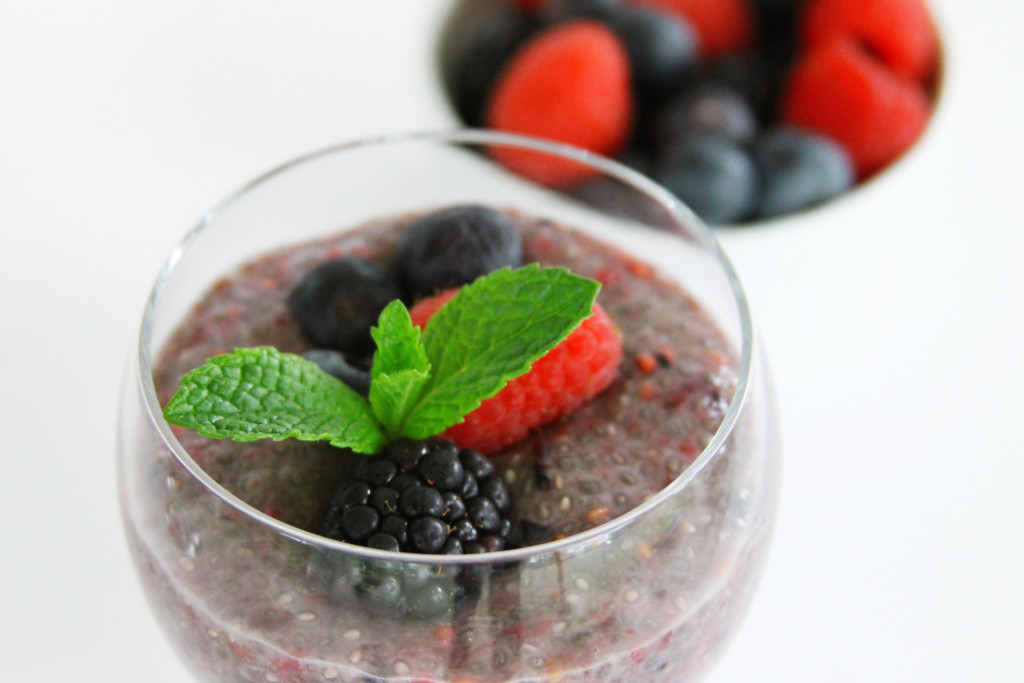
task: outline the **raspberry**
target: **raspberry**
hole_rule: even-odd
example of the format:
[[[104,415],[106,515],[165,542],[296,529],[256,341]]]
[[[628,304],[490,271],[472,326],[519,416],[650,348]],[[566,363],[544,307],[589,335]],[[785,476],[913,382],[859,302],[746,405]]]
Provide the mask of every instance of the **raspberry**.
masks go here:
[[[711,58],[720,56],[726,53],[742,51],[753,46],[755,34],[755,25],[754,14],[749,0],[630,0],[634,3],[645,5],[675,14],[687,22],[696,31],[702,56]]]
[[[925,79],[934,71],[938,53],[938,37],[928,10],[923,0],[813,0],[806,5],[800,21],[800,36],[805,48],[813,49],[844,38],[859,43],[876,56],[894,72],[911,79]]]
[[[461,422],[449,428],[443,435],[461,446],[486,453],[493,453],[526,437],[530,430],[564,416],[604,390],[614,379],[622,354],[622,342],[617,328],[599,304],[595,304],[592,315],[558,345],[537,361],[527,373],[512,380],[496,395],[484,401]],[[417,303],[410,312],[414,324],[424,328],[430,317],[458,291],[448,290],[438,295]]]
[[[881,169],[909,148],[923,132],[928,119],[930,106],[927,96],[919,85],[894,74],[851,42],[838,41],[808,53],[795,64],[782,99],[782,119],[787,123],[830,137],[844,147],[850,156],[858,176],[862,179]]]
[[[570,144],[604,155],[611,155],[622,149],[629,135],[633,111],[628,55],[620,39],[607,27],[593,20],[577,20],[556,26],[531,39],[516,53],[495,84],[486,117],[487,126],[498,130],[535,136]],[[556,163],[547,155],[495,147],[491,153],[508,168],[537,182],[554,187],[563,187],[581,180],[590,173],[582,165],[567,161]]]

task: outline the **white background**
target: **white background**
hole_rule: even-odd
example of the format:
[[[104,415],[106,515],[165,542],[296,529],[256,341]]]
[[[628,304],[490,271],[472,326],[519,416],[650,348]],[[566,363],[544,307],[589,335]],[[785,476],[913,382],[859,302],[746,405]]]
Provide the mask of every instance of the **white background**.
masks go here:
[[[0,21],[0,419],[4,436],[0,507],[0,681],[185,683],[188,679],[147,612],[123,543],[114,490],[114,435],[119,382],[147,292],[168,251],[205,210],[255,175],[303,152],[363,135],[454,126],[431,77],[430,42],[447,3],[416,0],[274,2],[219,0],[57,2],[1,0]],[[765,227],[719,233],[744,282],[769,347],[784,418],[785,467],[777,533],[769,565],[751,613],[710,682],[1021,681],[1024,614],[1022,397],[1024,338],[1020,298],[1024,290],[1024,108],[1020,91],[1024,11],[1016,0],[933,0],[945,34],[950,65],[943,105],[922,145],[888,176],[824,210]]]

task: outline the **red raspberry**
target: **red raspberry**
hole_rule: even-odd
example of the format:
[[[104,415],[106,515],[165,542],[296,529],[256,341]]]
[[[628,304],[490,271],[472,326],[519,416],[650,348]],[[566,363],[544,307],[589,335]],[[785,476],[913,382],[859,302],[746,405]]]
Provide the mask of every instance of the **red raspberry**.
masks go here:
[[[742,51],[753,46],[755,34],[755,17],[749,0],[630,0],[636,4],[646,5],[677,15],[695,30],[698,36],[701,54],[706,57],[717,57],[726,53]]]
[[[612,155],[621,149],[629,138],[633,109],[628,55],[619,38],[602,24],[587,19],[564,23],[546,31],[526,43],[514,56],[496,82],[486,116],[486,126],[497,130],[535,136],[570,144],[604,155]],[[505,166],[531,179],[552,187],[563,187],[581,180],[592,172],[573,162],[555,163],[549,155],[494,146],[491,153]]]
[[[813,49],[844,38],[864,46],[896,73],[912,79],[925,79],[933,73],[938,57],[938,37],[930,14],[923,0],[811,0],[806,6],[800,21],[800,37],[805,48]]]
[[[850,156],[858,176],[862,179],[881,169],[909,148],[925,129],[930,109],[930,103],[922,88],[916,83],[895,75],[849,41],[837,41],[807,54],[794,65],[782,98],[782,118],[788,123],[830,137],[844,147]]]
[[[530,430],[564,416],[604,390],[614,380],[623,352],[621,338],[617,327],[596,302],[592,314],[564,340],[536,362],[528,372],[512,380],[500,391],[466,416],[463,422],[450,427],[443,435],[462,447],[475,449],[485,453],[493,453],[525,438]],[[449,290],[417,303],[410,312],[413,323],[423,329],[431,316],[459,290]]]

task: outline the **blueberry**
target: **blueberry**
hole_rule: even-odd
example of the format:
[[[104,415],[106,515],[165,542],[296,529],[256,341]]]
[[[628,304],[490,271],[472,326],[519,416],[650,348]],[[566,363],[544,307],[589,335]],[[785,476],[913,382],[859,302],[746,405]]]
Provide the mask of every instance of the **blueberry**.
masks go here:
[[[364,396],[368,394],[370,382],[370,373],[349,363],[341,352],[328,349],[312,349],[303,353],[302,357],[314,363],[323,371],[340,380]]]
[[[515,51],[536,29],[535,23],[506,0],[475,0],[464,3],[450,15],[440,34],[438,54],[438,66],[443,87],[456,113],[468,127],[480,127],[485,123],[486,109],[495,81]]]
[[[761,195],[758,207],[759,214],[764,217],[772,217],[806,208],[829,199],[849,189],[855,178],[851,161],[843,148],[828,138],[791,127],[779,127],[769,131],[758,140],[753,149],[753,155],[761,176]]]
[[[475,205],[460,205],[437,211],[423,216],[408,226],[396,247],[395,260],[397,264],[399,281],[412,296],[429,296],[441,290],[466,284],[481,276],[507,266],[515,268],[522,264],[522,245],[520,233],[507,215],[488,207]]]
[[[645,6],[628,5],[618,8],[607,17],[606,23],[621,39],[628,55],[635,92],[641,104],[662,99],[681,86],[698,62],[698,44],[696,34],[690,25],[675,15]]]
[[[658,180],[704,220],[712,224],[726,224],[745,219],[757,200],[758,180],[756,168],[748,152],[735,143],[717,136],[688,136],[669,152],[666,163],[659,172]]]
[[[758,130],[758,121],[755,111],[746,98],[734,89],[721,85],[707,84],[687,89],[663,107],[656,117],[653,134],[657,146],[662,149],[669,148],[682,138],[693,135],[712,134],[737,142],[746,143],[753,140]]]
[[[380,313],[387,304],[401,296],[399,288],[383,268],[369,261],[354,257],[343,257],[322,263],[309,272],[288,294],[288,308],[305,335],[317,346],[337,350],[356,357],[368,355],[374,347],[369,328],[376,323]]]

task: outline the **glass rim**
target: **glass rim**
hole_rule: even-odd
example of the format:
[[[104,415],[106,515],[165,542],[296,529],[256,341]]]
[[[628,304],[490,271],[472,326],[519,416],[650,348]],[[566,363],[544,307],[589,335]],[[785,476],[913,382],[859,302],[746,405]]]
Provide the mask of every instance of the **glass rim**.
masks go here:
[[[747,299],[736,273],[711,230],[675,196],[649,178],[613,160],[576,147],[525,136],[485,130],[465,129],[381,135],[330,145],[296,157],[261,174],[221,200],[188,231],[166,259],[147,298],[134,359],[145,410],[169,451],[208,491],[252,521],[303,544],[371,560],[434,565],[485,565],[527,560],[539,556],[568,552],[602,541],[611,534],[634,524],[686,488],[721,450],[734,429],[748,397],[753,366],[755,336]],[[152,328],[161,300],[161,295],[176,266],[200,235],[216,223],[218,216],[270,180],[308,162],[352,150],[409,144],[462,145],[504,145],[546,153],[585,164],[655,200],[665,211],[693,229],[698,243],[712,255],[726,278],[733,295],[740,324],[739,368],[736,389],[725,415],[706,447],[675,479],[645,501],[621,515],[599,525],[564,538],[525,547],[471,555],[431,555],[379,550],[328,538],[283,522],[253,507],[220,484],[193,459],[174,434],[160,407],[153,378]]]

